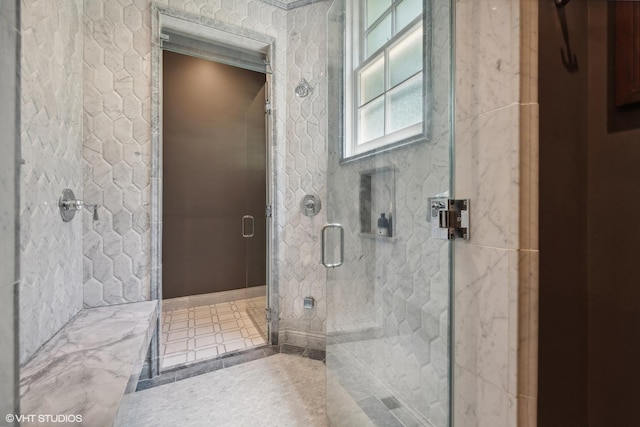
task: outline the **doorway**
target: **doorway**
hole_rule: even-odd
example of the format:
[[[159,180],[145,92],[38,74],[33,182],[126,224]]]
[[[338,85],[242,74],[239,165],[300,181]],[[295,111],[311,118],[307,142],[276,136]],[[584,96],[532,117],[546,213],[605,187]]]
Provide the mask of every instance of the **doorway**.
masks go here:
[[[196,362],[268,343],[268,333],[265,312],[267,301],[268,224],[265,209],[268,204],[267,131],[265,112],[268,85],[265,73],[166,50],[162,50],[162,139],[163,143],[162,226],[162,327],[160,345],[161,370]]]

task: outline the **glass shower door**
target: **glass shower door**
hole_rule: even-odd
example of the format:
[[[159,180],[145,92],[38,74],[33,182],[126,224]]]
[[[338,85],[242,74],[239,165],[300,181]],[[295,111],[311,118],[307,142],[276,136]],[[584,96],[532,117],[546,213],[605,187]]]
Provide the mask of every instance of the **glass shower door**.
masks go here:
[[[418,425],[443,427],[450,425],[450,384],[451,246],[448,241],[433,239],[427,218],[430,196],[449,197],[451,185],[452,118],[450,0],[435,0],[425,3],[407,0],[383,2],[334,0],[328,15],[328,51],[329,105],[327,226],[323,230],[323,262],[327,268],[327,415],[331,426],[387,426]],[[387,18],[394,23],[390,31],[397,31],[399,18],[411,23],[405,45],[409,45],[412,31],[422,31],[421,51],[424,56],[423,70],[412,76],[412,68],[401,70],[397,89],[388,83],[394,79],[393,58],[404,53],[395,49],[405,41],[376,45],[374,55],[389,63],[378,68],[391,75],[368,80],[371,84],[354,91],[363,78],[378,71],[353,64],[352,42],[358,26],[349,22],[372,23],[366,37],[375,35],[376,25],[385,25]],[[370,151],[351,142],[361,128],[364,135],[385,133],[387,127],[416,125],[393,118],[414,116],[417,108],[424,112],[422,134],[418,137],[401,139],[395,144],[379,145]],[[360,21],[349,16],[355,11],[345,9],[357,3],[366,13]],[[406,15],[406,7],[424,7],[420,20]],[[362,92],[373,90],[374,95],[367,98]]]

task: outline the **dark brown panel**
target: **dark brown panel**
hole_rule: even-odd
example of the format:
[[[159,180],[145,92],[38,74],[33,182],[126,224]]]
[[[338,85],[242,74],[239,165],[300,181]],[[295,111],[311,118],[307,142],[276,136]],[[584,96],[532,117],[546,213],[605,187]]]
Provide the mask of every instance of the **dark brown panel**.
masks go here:
[[[615,5],[615,56],[616,70],[615,74],[616,94],[616,105],[619,106],[640,102],[640,3],[628,1],[618,1]]]
[[[246,250],[245,241],[237,236],[239,232],[239,221],[237,215],[223,217],[219,216],[181,216],[165,217],[163,227],[163,298],[170,298],[244,287]],[[222,260],[227,264],[221,265]]]
[[[540,112],[540,334],[538,426],[554,426],[623,427],[640,425],[640,388],[640,363],[640,271],[637,267],[640,236],[640,200],[636,195],[640,176],[640,109],[633,107],[615,108],[614,34],[616,30],[615,7],[626,2],[584,1],[574,0],[558,12],[550,1],[540,2],[539,86]],[[567,55],[557,55],[560,46],[575,53],[574,67],[568,67]],[[624,217],[623,225],[611,222],[612,217]]]
[[[615,115],[626,116],[627,130],[614,132],[607,128],[607,106],[605,102],[614,86],[609,63],[611,45],[607,43],[613,20],[614,6],[628,2],[589,1],[589,114],[588,118],[589,150],[589,202],[588,206],[589,234],[588,270],[589,274],[589,344],[587,357],[589,366],[589,425],[595,427],[622,426],[640,426],[640,363],[640,269],[638,269],[640,233],[640,200],[637,189],[640,182],[640,110],[616,110]],[[619,207],[625,225],[611,227],[609,203]]]
[[[248,240],[242,237],[242,216],[253,213],[262,228],[260,242],[254,237],[256,246],[262,249],[262,264],[254,268],[265,272],[265,257],[264,208],[266,199],[265,168],[264,74],[164,51],[163,59],[163,298],[170,298],[246,287],[247,271]],[[254,255],[251,263],[260,263],[259,257]]]
[[[560,9],[555,7],[554,1],[539,1],[539,92],[540,114],[540,209],[539,376],[538,424],[542,427],[588,427],[587,372],[587,179],[587,65],[587,2],[577,0]]]

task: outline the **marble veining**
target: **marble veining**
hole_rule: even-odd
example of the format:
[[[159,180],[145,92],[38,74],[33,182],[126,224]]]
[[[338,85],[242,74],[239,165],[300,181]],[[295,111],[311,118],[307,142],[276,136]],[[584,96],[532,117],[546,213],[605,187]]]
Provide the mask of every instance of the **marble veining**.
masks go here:
[[[276,354],[267,357],[134,393],[123,405],[116,426],[209,426],[224,427],[247,426],[289,426],[326,427],[325,404],[325,369],[321,361],[285,354]]]
[[[470,241],[455,243],[455,308],[454,425],[461,426],[491,425],[496,426],[535,425],[535,411],[530,411],[536,395],[537,317],[537,214],[538,144],[535,64],[537,60],[537,2],[509,0],[457,0],[456,5],[456,150],[455,194],[472,200],[472,237]]]
[[[21,2],[20,113],[21,117],[20,136],[21,153],[24,163],[20,169],[20,261],[21,265],[20,298],[20,362],[23,363],[83,308],[82,275],[82,223],[89,215],[85,213],[78,214],[73,222],[66,223],[61,220],[57,205],[59,194],[65,188],[71,188],[79,199],[83,199],[82,146],[82,120],[83,96],[81,84],[83,71],[82,0],[65,0],[45,1],[35,0]]]
[[[141,302],[129,304],[83,310],[35,354],[34,358],[21,369],[21,411],[25,414],[68,414],[82,415],[84,425],[99,426],[111,426],[124,393],[133,389],[141,367],[141,358],[146,352],[151,337],[150,328],[157,320],[157,302]]]
[[[84,4],[84,117],[84,197],[104,205],[100,221],[84,223],[84,305],[92,307],[146,300],[157,291],[157,281],[152,280],[161,274],[160,253],[152,238],[161,226],[161,220],[152,208],[161,195],[162,168],[152,149],[152,135],[160,129],[152,116],[152,99],[159,90],[154,84],[152,49],[152,2],[144,0],[127,4],[97,0],[86,0]],[[272,43],[273,90],[272,94],[273,144],[271,151],[273,171],[274,239],[272,275],[269,304],[274,313],[272,327],[281,320],[283,327],[295,333],[281,336],[309,337],[307,343],[322,342],[325,331],[324,269],[317,261],[320,228],[324,223],[324,211],[312,220],[299,214],[299,200],[305,193],[315,193],[325,200],[326,141],[326,95],[324,38],[327,8],[330,2],[309,0],[276,1],[248,0],[221,2],[174,0],[162,0],[153,3],[176,16],[195,18],[201,23],[215,22],[217,27]],[[290,89],[303,76],[316,88],[312,97],[300,101]],[[303,296],[313,296],[317,303],[315,311],[302,311]]]

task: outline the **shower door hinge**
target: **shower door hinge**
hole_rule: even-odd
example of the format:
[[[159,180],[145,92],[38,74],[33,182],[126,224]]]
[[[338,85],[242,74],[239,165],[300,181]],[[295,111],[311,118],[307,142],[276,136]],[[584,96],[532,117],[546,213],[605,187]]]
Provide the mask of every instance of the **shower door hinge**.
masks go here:
[[[267,114],[271,114],[272,110],[271,104],[270,100],[266,100],[265,105],[265,113]]]
[[[271,309],[269,308],[265,308],[265,317],[267,322],[270,322],[271,320]]]
[[[427,221],[431,223],[432,233],[432,237],[436,239],[451,240],[457,238],[470,239],[469,209],[470,203],[469,199],[451,199],[439,197],[429,198],[429,212],[427,216]]]
[[[271,205],[267,205],[265,210],[265,214],[267,218],[271,218],[272,216],[272,207]]]

